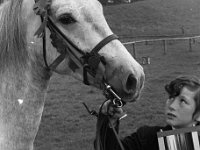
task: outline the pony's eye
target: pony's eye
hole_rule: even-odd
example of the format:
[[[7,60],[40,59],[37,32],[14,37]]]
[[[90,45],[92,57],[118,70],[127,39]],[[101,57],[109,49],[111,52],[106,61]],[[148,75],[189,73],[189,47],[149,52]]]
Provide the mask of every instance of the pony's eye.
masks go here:
[[[72,24],[70,23],[75,23],[76,21],[71,15],[67,14],[63,15],[61,15],[58,20],[60,20],[58,21],[65,25]]]

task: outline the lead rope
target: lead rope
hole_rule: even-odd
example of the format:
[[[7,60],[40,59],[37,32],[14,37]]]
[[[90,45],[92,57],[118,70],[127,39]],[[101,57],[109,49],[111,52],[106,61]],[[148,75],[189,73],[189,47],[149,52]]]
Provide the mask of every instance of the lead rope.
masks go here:
[[[96,116],[97,118],[97,122],[101,124],[104,124],[98,121],[100,121],[99,114],[101,113],[101,109],[103,105],[103,104],[108,100],[104,101],[99,110],[99,113],[98,113],[94,110],[90,110],[86,104],[86,103],[83,102],[83,104],[90,115]],[[110,119],[111,118],[107,115],[110,128],[111,128],[114,134],[121,149],[121,150],[125,150],[120,139],[119,138],[119,137],[115,128],[111,122]],[[97,147],[101,148],[97,150],[105,150],[104,146],[104,142],[103,144],[101,140],[99,143],[99,146]],[[100,134],[100,128],[97,127],[97,134]],[[127,115],[125,115],[120,118],[121,119]],[[103,123],[105,120],[102,120]]]
[[[109,125],[113,132],[121,149],[121,150],[125,150],[123,146],[121,141],[120,141],[119,137],[115,128],[111,122],[109,114],[107,113],[103,119],[102,118],[102,108],[105,102],[108,102],[106,101],[111,100],[111,105],[114,105],[114,107],[118,107],[119,108],[123,107],[124,103],[121,99],[112,89],[109,84],[104,83],[105,87],[104,94],[107,99],[103,102],[100,108],[98,113],[94,110],[90,110],[86,104],[86,103],[83,102],[83,104],[90,115],[96,116],[97,118],[97,125],[96,138],[98,146],[97,144],[96,148],[98,148],[95,150],[105,150],[105,141],[101,139],[100,131],[103,126],[107,118],[108,120]],[[127,116],[126,115],[126,114],[124,114],[119,120]],[[109,106],[108,107],[107,112],[108,112]]]
[[[119,138],[114,126],[113,125],[110,121],[110,117],[109,119],[109,122],[112,129],[114,133],[119,145],[121,149],[121,150],[125,150],[120,139]]]

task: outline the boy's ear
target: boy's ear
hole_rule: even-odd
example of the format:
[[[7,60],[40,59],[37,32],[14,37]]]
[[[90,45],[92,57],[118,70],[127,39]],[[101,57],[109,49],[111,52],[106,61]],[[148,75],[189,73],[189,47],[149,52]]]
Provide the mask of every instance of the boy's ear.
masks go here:
[[[198,112],[194,115],[194,120],[198,122],[200,122],[200,111]]]

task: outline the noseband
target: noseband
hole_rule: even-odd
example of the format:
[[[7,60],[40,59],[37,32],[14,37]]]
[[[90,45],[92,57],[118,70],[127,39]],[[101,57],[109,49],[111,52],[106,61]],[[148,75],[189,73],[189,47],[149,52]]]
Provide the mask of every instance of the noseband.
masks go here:
[[[42,23],[38,30],[36,31],[35,35],[43,38],[43,56],[46,68],[55,72],[59,73],[58,69],[57,71],[56,69],[59,64],[64,60],[67,54],[70,54],[71,58],[76,65],[78,66],[82,66],[83,68],[83,82],[87,85],[89,85],[88,77],[88,73],[93,77],[95,78],[99,64],[101,63],[105,66],[106,65],[105,58],[98,53],[103,47],[113,40],[118,39],[117,35],[113,34],[107,37],[97,44],[90,52],[86,52],[86,53],[79,48],[64,35],[59,28],[55,25],[50,17],[49,18],[48,11],[50,10],[51,0],[48,0],[44,1],[40,0],[35,2],[34,9],[35,13],[41,17]],[[50,65],[47,63],[46,56],[47,51],[46,48],[46,32],[45,28],[47,27],[51,32],[50,38],[52,39],[52,44],[57,50],[60,54]]]

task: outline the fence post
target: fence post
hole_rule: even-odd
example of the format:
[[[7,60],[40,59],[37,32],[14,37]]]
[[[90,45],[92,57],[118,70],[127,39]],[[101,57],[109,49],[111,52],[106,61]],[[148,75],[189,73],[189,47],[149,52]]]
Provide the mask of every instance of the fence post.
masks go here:
[[[189,39],[189,51],[192,52],[192,39]]]
[[[166,54],[167,46],[166,40],[163,40],[164,52],[164,54]]]
[[[136,42],[132,43],[133,47],[133,56],[136,60],[136,52],[135,43]]]

